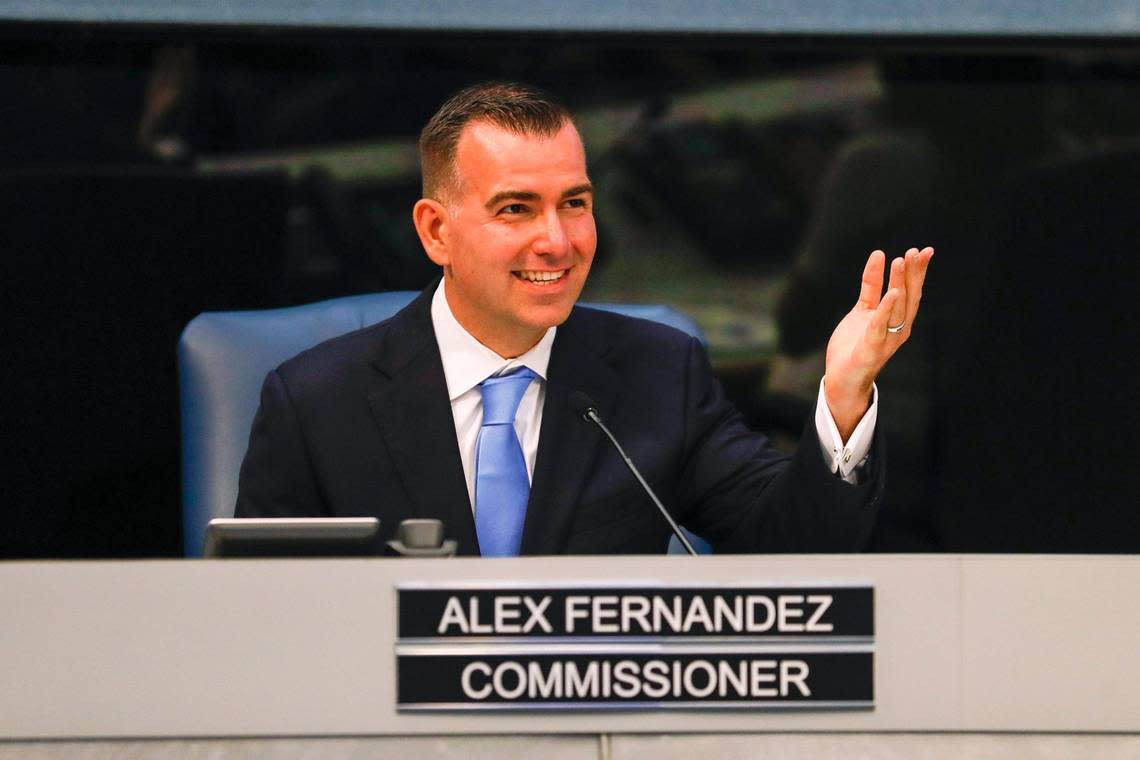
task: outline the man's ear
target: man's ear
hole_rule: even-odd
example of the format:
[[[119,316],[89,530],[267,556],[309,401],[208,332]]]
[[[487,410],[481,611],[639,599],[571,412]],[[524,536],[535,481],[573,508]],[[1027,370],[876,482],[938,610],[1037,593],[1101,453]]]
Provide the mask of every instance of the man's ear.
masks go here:
[[[447,266],[450,262],[450,250],[448,244],[448,209],[436,200],[424,198],[417,201],[413,209],[413,222],[426,254],[433,263],[440,266]]]

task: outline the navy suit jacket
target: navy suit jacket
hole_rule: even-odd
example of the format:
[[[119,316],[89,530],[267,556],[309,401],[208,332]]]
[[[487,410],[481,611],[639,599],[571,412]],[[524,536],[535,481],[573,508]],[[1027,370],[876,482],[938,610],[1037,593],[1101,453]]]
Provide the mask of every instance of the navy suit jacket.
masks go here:
[[[661,553],[668,543],[669,528],[596,426],[583,421],[568,404],[572,392],[585,391],[676,520],[711,542],[717,552],[858,551],[871,531],[882,490],[882,441],[877,437],[863,484],[849,485],[826,469],[812,425],[792,458],[779,454],[763,435],[748,430],[713,376],[701,342],[671,327],[577,306],[556,334],[551,354],[540,438],[521,545],[522,554]],[[441,518],[462,555],[480,553],[442,367],[430,317],[431,288],[391,319],[324,343],[286,362],[267,376],[240,477],[236,516],[378,516],[386,534],[408,517]]]

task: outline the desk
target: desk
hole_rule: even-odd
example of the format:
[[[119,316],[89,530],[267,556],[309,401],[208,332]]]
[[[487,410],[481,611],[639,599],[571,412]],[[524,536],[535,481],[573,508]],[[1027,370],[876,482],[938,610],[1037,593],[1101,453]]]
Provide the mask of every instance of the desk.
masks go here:
[[[59,740],[180,738],[138,745],[155,750],[201,744],[253,749],[238,737],[259,737],[262,755],[279,746],[288,758],[315,742],[325,742],[320,756],[353,755],[361,742],[396,742],[443,751],[441,741],[465,741],[466,754],[540,754],[546,757],[672,757],[777,751],[789,756],[848,756],[853,746],[914,754],[907,742],[941,742],[939,754],[1063,752],[1055,742],[1077,742],[1083,755],[1140,750],[1140,607],[1133,599],[1140,582],[1140,558],[1115,556],[786,555],[759,556],[405,560],[181,560],[90,562],[13,562],[0,564],[0,740],[58,740],[38,747],[60,752],[76,746]],[[530,714],[398,713],[394,708],[395,583],[410,581],[603,581],[617,579],[651,582],[690,581],[727,584],[868,583],[875,587],[875,708],[871,711],[657,711]],[[2,752],[30,749],[30,744],[0,744]],[[1087,736],[1037,736],[1060,732]]]

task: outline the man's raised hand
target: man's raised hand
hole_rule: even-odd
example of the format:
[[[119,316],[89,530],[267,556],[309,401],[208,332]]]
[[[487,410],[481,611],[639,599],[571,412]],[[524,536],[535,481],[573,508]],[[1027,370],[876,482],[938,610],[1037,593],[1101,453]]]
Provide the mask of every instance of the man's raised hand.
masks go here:
[[[934,249],[927,246],[921,250],[913,248],[891,262],[887,293],[882,295],[883,272],[886,258],[884,252],[876,250],[870,256],[864,269],[859,299],[853,308],[838,324],[827,345],[825,370],[825,397],[841,436],[846,441],[870,405],[872,386],[881,369],[910,335],[920,304],[923,284]]]

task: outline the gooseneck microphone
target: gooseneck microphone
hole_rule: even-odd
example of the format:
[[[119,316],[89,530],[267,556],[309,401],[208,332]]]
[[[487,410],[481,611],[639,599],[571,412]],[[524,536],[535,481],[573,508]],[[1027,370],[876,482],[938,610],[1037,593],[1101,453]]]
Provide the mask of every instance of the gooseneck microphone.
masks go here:
[[[697,553],[680,528],[657,497],[612,433],[602,421],[592,400],[584,392],[576,391],[570,395],[569,402],[572,409],[581,416],[583,420],[596,424],[607,437],[623,460],[626,465],[656,506],[669,525],[673,533],[689,554],[696,557]]]

